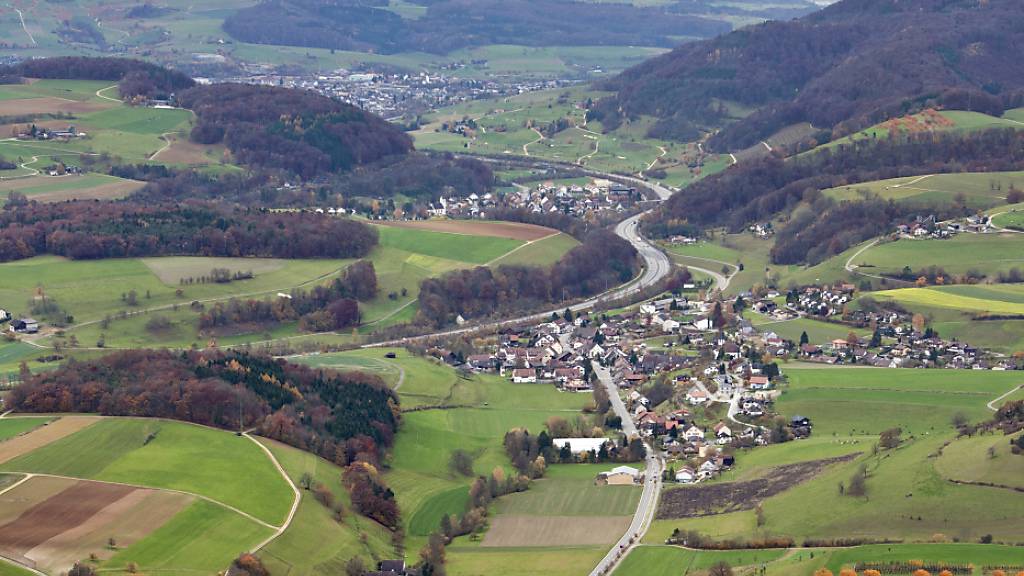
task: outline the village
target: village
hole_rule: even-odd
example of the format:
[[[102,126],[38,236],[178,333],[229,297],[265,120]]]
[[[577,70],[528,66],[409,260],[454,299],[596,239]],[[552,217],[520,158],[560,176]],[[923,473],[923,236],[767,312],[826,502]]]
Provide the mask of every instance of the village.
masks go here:
[[[784,294],[768,291],[758,298],[748,293],[734,301],[724,301],[705,284],[688,283],[676,294],[613,313],[572,314],[569,310],[533,325],[503,330],[469,353],[440,348],[431,352],[441,360],[469,373],[494,373],[516,384],[547,383],[566,393],[598,394],[605,376],[626,405],[638,436],[657,450],[666,463],[663,480],[685,484],[710,481],[728,469],[749,449],[811,436],[814,424],[806,416],[781,417],[774,408],[775,401],[786,389],[785,367],[791,363],[885,367],[1007,370],[1016,369],[1015,359],[996,356],[964,343],[940,339],[909,314],[887,311],[847,310],[857,289],[851,285],[811,286]],[[759,330],[752,321],[756,315],[785,320],[811,316],[850,327],[848,338],[812,343],[804,331],[798,341],[783,338],[767,324]],[[555,445],[571,452],[575,461],[607,462],[602,456],[617,445],[614,436],[628,429],[610,411],[605,421],[606,436],[554,438]],[[600,473],[597,483],[643,483],[643,474],[625,465]],[[856,336],[854,327],[871,327],[871,337]]]

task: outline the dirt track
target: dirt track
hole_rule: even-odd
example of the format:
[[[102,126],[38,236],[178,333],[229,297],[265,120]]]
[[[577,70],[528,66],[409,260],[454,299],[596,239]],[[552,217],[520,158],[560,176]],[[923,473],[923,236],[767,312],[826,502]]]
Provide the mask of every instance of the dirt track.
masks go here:
[[[46,425],[39,427],[28,433],[0,443],[0,464],[30,452],[57,440],[70,435],[98,421],[101,418],[94,416],[69,416],[60,418]]]
[[[499,515],[490,521],[490,527],[486,533],[481,545],[485,547],[537,547],[550,546],[555,543],[561,546],[584,545],[605,545],[614,543],[626,530],[632,518],[628,516],[533,516]]]
[[[428,220],[426,221],[408,221],[380,222],[381,225],[434,231],[457,234],[500,237],[526,241],[533,241],[558,233],[557,230],[535,225],[507,222],[493,222],[462,220]]]

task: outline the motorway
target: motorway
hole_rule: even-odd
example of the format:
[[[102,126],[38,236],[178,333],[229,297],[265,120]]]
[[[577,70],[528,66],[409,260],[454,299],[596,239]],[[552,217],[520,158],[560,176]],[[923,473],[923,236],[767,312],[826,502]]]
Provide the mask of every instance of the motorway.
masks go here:
[[[658,454],[645,443],[645,455],[646,469],[642,495],[630,525],[627,530],[594,568],[589,576],[604,576],[612,573],[618,564],[641,539],[648,529],[656,511],[661,488],[664,463]],[[637,429],[622,399],[618,389],[608,369],[595,362],[591,362],[599,381],[607,390],[613,411],[622,421],[622,430],[627,437],[637,436]]]
[[[643,238],[639,232],[639,222],[649,210],[626,219],[619,223],[614,230],[617,235],[631,243],[638,252],[643,262],[643,269],[640,275],[628,283],[568,307],[574,312],[591,309],[603,302],[617,300],[638,294],[661,281],[671,272],[672,263],[666,254]],[[549,318],[554,313],[560,313],[567,307],[560,307],[512,319],[463,327],[440,332],[363,345],[364,348],[398,346],[428,338],[452,336],[480,331],[493,330],[512,325]],[[672,195],[671,190],[657,184],[648,183],[641,180],[615,175],[616,178],[625,179],[647,187],[656,193],[661,201]],[[715,277],[721,287],[721,275],[709,270],[694,268]],[[611,175],[593,172],[603,178]]]

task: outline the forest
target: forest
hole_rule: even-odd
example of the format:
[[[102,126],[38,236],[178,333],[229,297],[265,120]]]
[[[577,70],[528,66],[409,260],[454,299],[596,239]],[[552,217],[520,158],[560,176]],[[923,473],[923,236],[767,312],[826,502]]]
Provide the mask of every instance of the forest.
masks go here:
[[[353,106],[310,91],[280,87],[234,84],[216,84],[192,88],[177,95],[179,104],[195,113],[198,120],[191,133],[191,140],[201,144],[225,143],[237,162],[248,166],[288,171],[306,180],[325,173],[346,170],[390,156],[408,154],[413,148],[411,137],[381,118]]]
[[[454,271],[438,278],[428,278],[421,282],[419,300],[419,319],[435,327],[441,327],[453,323],[459,315],[467,319],[494,316],[599,293],[630,280],[638,269],[639,265],[636,251],[628,242],[604,228],[592,232],[550,268],[523,266],[499,266],[495,269],[484,267]]]
[[[12,261],[44,254],[63,256],[73,259],[90,259],[176,255],[237,257],[242,256],[292,258],[357,258],[365,256],[377,242],[377,232],[370,226],[353,220],[320,214],[297,212],[278,212],[225,206],[209,202],[157,203],[120,202],[71,202],[48,204],[27,201],[23,196],[12,194],[0,214],[0,261]]]
[[[815,206],[809,213],[799,214],[779,229],[771,259],[777,264],[816,263],[884,230],[895,220],[915,214],[953,215],[950,211],[965,213],[967,207],[905,206],[878,201],[846,206],[821,197],[820,190],[882,179],[940,173],[1024,170],[1024,133],[1014,130],[990,130],[973,134],[925,134],[901,138],[866,140],[784,160],[772,157],[742,163],[728,170],[698,182],[671,197],[643,226],[653,236],[689,233],[702,227],[723,226],[737,232],[750,223],[769,219],[781,212],[791,213],[798,203],[805,201]]]
[[[104,80],[118,83],[121,97],[127,99],[138,96],[162,99],[177,91],[193,87],[195,82],[186,75],[160,66],[139,60],[123,58],[85,57],[56,57],[52,58],[30,59],[16,65],[0,67],[0,83],[19,83],[25,78],[62,79],[73,80]]]
[[[311,0],[276,0],[241,9],[226,19],[222,28],[236,39],[247,42],[385,53],[412,51],[446,54],[461,48],[494,44],[522,44],[527,37],[534,46],[573,45],[659,46],[668,47],[676,45],[680,36],[704,38],[727,32],[732,28],[728,22],[650,6],[637,6],[627,3],[596,3],[559,0],[448,0],[414,2],[427,6],[426,13],[418,19],[404,19],[395,13],[380,7],[388,3],[345,0],[322,2]]]
[[[120,351],[89,361],[71,359],[58,369],[29,375],[8,396],[9,408],[29,413],[78,412],[118,416],[162,417],[233,430],[256,427],[262,435],[320,455],[345,467],[363,454],[377,462],[380,450],[391,445],[399,424],[398,397],[378,376],[359,372],[336,373],[293,364],[267,356],[228,351],[193,351],[143,350]]]
[[[625,118],[648,114],[660,118],[650,131],[651,136],[690,141],[705,128],[725,126],[708,141],[709,148],[721,152],[735,151],[756,144],[786,126],[803,121],[842,136],[884,120],[932,106],[1000,113],[1024,89],[1024,64],[1013,47],[1024,41],[1024,32],[1018,27],[1020,6],[1016,0],[961,1],[957,0],[843,0],[800,19],[749,26],[714,39],[684,44],[669,53],[653,58],[598,86],[618,93],[597,103],[592,113],[609,131]],[[759,110],[738,120],[727,103]]]

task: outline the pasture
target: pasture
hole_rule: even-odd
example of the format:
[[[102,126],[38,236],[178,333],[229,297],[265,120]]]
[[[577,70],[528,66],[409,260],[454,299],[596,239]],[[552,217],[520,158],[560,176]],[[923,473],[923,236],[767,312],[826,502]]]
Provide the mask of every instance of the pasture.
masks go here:
[[[145,419],[112,418],[102,420],[76,433],[52,442],[2,464],[3,471],[52,474],[156,488],[164,488],[198,494],[237,508],[269,523],[277,523],[283,520],[291,504],[290,490],[264,453],[249,440],[227,432],[179,422]],[[244,475],[238,474],[238,470],[246,470]]]
[[[92,416],[66,416],[59,418],[43,427],[34,426],[30,433],[14,436],[9,436],[0,446],[0,465],[5,463],[74,434],[96,423],[99,418]],[[23,427],[25,424],[14,424],[15,429]],[[18,420],[11,418],[12,422]],[[9,423],[4,426],[11,426]],[[9,419],[4,419],[5,423]]]
[[[1002,118],[977,112],[952,110],[941,111],[930,109],[916,114],[891,119],[861,131],[830,142],[822,147],[827,148],[839,146],[861,140],[872,140],[926,133],[955,132],[971,132],[997,128],[1022,128],[1021,122],[1014,120],[1015,111],[1010,111]]]
[[[1011,454],[1010,441],[1017,436],[1006,436],[1001,433],[995,433],[966,438],[958,438],[942,450],[942,454],[936,462],[936,470],[946,478],[965,482],[988,483],[1024,489],[1024,456]]]
[[[144,186],[144,183],[105,175],[91,173],[82,175],[70,175],[53,177],[40,175],[19,179],[0,182],[0,193],[5,201],[8,194],[15,192],[25,195],[28,199],[40,202],[59,202],[69,200],[116,199],[125,197]]]
[[[27,433],[53,420],[48,417],[5,417],[0,420],[0,441],[5,441],[17,436]]]
[[[948,206],[953,204],[958,196],[962,196],[967,206],[976,209],[987,209],[1005,204],[1006,195],[1012,187],[1018,189],[1024,188],[1024,172],[994,172],[990,173],[970,173],[940,174],[912,177],[905,177],[855,184],[824,190],[824,194],[837,200],[858,200],[868,196],[874,196],[906,203]]]
[[[500,574],[504,576],[534,576],[538,574],[545,574],[555,576],[586,576],[605,554],[607,546],[593,546],[526,548],[494,548],[461,544],[458,541],[447,548],[447,573],[451,576],[479,576],[483,574]]]
[[[269,448],[297,486],[303,474],[308,473],[315,482],[323,484],[336,496],[336,502],[347,512],[343,523],[334,518],[332,511],[315,500],[309,491],[302,490],[302,499],[292,524],[281,536],[260,552],[260,557],[272,574],[286,574],[300,576],[329,573],[343,573],[345,564],[351,557],[360,556],[371,566],[374,558],[392,557],[395,553],[391,544],[391,533],[383,527],[351,510],[347,491],[341,484],[342,468],[312,454],[269,439],[262,438],[258,440]]]
[[[753,509],[694,518],[655,521],[644,542],[659,544],[676,528],[692,529],[717,538],[752,538],[763,534],[791,536],[796,539],[842,537],[900,538],[910,542],[929,542],[938,534],[970,543],[989,533],[998,541],[1017,541],[1023,534],[1024,503],[1003,489],[953,484],[944,478],[936,456],[945,442],[956,436],[951,422],[954,415],[963,413],[970,421],[983,421],[992,415],[986,404],[1022,384],[1020,376],[1009,372],[837,368],[825,369],[783,368],[789,380],[775,406],[784,417],[799,414],[810,417],[814,425],[812,438],[737,454],[738,468],[718,482],[743,481],[763,476],[782,464],[847,454],[857,454],[853,460],[832,465],[781,492],[762,500],[763,525],[759,526]],[[901,426],[903,442],[898,448],[876,451],[873,447],[881,430]],[[843,495],[838,489],[863,467],[867,474],[865,498]]]
[[[861,271],[872,274],[899,274],[906,265],[915,270],[932,265],[943,267],[949,274],[960,275],[972,270],[993,277],[1002,272],[1024,265],[1024,235],[1005,233],[1001,234],[961,234],[947,240],[900,240],[879,244],[862,253],[853,263],[861,267]]]
[[[705,571],[717,562],[727,562],[734,568],[749,566],[757,566],[775,561],[787,553],[783,550],[717,551],[699,551],[670,546],[642,545],[630,552],[616,571],[620,576],[666,576],[670,575],[685,576]]]
[[[555,263],[570,250],[579,245],[578,241],[570,235],[563,233],[559,233],[526,244],[491,262],[494,266],[505,265],[543,266],[549,266]]]
[[[442,232],[408,227],[378,226],[381,247],[392,248],[419,255],[481,265],[489,262],[509,252],[522,244],[521,240],[505,237],[473,235],[471,242],[464,233]]]

